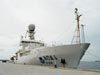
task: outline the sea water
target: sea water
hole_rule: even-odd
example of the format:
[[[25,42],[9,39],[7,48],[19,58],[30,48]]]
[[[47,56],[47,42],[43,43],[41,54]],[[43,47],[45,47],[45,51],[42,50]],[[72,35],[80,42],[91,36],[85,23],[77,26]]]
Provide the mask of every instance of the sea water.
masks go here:
[[[87,69],[100,70],[100,61],[89,62],[85,61],[81,61],[78,67],[80,69],[86,69],[87,71]]]

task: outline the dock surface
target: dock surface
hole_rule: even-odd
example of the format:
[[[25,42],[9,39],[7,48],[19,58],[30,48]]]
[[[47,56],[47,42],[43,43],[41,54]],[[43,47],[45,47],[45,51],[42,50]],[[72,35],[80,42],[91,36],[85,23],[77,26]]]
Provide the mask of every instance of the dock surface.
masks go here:
[[[100,71],[86,71],[74,69],[68,69],[60,68],[48,67],[42,66],[24,65],[17,64],[7,63],[0,63],[0,75],[100,75]]]

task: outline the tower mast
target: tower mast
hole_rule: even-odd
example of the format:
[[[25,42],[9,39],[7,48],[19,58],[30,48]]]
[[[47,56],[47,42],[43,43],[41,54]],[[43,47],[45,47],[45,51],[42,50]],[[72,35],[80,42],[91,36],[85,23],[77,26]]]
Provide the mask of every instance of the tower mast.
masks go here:
[[[75,8],[75,11],[77,23],[77,28],[76,33],[77,31],[76,38],[76,42],[78,45],[81,41],[80,40],[80,17],[83,15],[78,14],[78,10],[79,9]]]

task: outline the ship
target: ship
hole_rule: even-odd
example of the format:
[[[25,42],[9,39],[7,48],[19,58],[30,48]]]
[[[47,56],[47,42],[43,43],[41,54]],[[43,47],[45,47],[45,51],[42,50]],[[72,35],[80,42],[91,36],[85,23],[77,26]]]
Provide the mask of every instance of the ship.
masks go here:
[[[61,67],[62,66],[66,68],[77,68],[80,62],[80,61],[84,55],[90,44],[91,43],[81,42],[80,37],[80,17],[83,15],[79,15],[78,10],[79,9],[75,8],[76,19],[77,23],[76,30],[75,32],[78,34],[72,39],[76,39],[76,42],[74,43],[69,44],[65,45],[59,45],[48,46],[44,43],[40,41],[35,40],[35,36],[34,38],[35,32],[35,26],[34,24],[30,24],[28,27],[27,33],[28,35],[28,39],[25,38],[27,37],[21,37],[21,39],[20,43],[21,49],[20,49],[14,54],[16,55],[11,57],[11,61],[18,64],[31,65],[36,65],[51,66]]]

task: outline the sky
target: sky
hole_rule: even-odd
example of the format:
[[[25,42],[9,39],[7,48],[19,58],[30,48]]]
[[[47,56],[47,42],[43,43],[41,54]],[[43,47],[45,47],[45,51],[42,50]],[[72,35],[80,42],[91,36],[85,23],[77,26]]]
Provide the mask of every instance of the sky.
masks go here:
[[[24,35],[27,30],[28,25],[31,24],[35,24],[36,28],[35,33],[36,31],[35,37],[37,40],[41,40],[45,42],[46,44],[50,44],[55,43],[56,45],[65,44],[70,44],[75,31],[76,23],[74,9],[77,8],[79,9],[79,14],[83,15],[82,16],[80,19],[80,24],[84,24],[85,26],[84,33],[85,31],[85,41],[91,43],[91,44],[89,48],[85,54],[82,60],[85,61],[93,61],[100,60],[100,47],[99,49],[100,41],[100,35],[99,31],[100,25],[100,4],[100,0],[0,0],[0,59],[9,59],[14,53],[20,49],[19,44],[21,35],[25,36]]]

